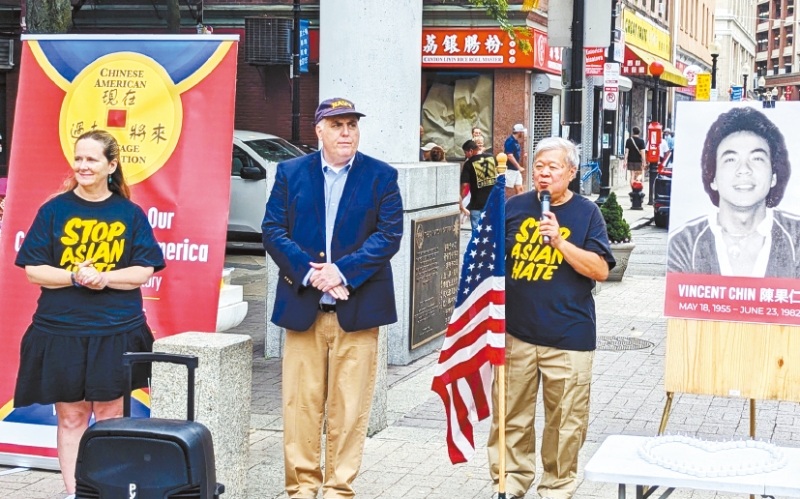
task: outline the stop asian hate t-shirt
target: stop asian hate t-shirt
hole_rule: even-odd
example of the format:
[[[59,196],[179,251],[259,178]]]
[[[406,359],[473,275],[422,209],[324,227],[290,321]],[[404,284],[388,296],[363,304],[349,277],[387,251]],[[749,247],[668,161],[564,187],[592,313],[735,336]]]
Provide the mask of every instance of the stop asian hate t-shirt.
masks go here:
[[[15,264],[20,267],[47,265],[76,272],[78,263],[93,258],[95,268],[101,272],[136,266],[151,267],[158,271],[165,267],[163,256],[146,216],[139,206],[116,194],[101,202],[93,202],[82,199],[73,192],[67,192],[48,201],[40,208],[16,258]],[[129,331],[144,324],[141,288],[126,290],[106,288],[99,290],[71,286],[57,289],[42,288],[33,322],[36,327],[48,333],[72,336],[92,336],[118,334]]]
[[[541,204],[535,191],[511,197],[506,205],[506,327],[509,334],[527,343],[576,351],[590,351],[596,348],[596,322],[594,300],[591,292],[595,284],[593,280],[578,273],[567,262],[561,252],[543,243],[538,228],[542,213]],[[609,244],[604,220],[597,206],[584,197],[575,194],[565,204],[550,207],[559,225],[562,238],[580,248],[601,255],[612,269],[615,263]]]

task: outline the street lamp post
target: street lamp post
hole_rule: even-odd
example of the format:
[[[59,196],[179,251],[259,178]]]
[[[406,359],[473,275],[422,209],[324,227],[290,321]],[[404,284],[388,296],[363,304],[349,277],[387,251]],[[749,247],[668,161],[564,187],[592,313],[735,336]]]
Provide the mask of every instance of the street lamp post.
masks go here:
[[[712,91],[717,89],[717,59],[721,51],[721,47],[719,41],[715,38],[709,46],[710,54],[712,58],[711,86]]]
[[[654,88],[652,102],[652,119],[648,131],[648,141],[653,141],[651,130],[658,129],[657,137],[658,143],[654,144],[648,143],[648,149],[660,149],[660,132],[661,126],[659,122],[659,110],[658,99],[659,82],[664,70],[664,66],[656,60],[650,64],[648,69],[654,80]],[[653,206],[654,200],[654,186],[655,180],[658,170],[658,157],[656,156],[655,161],[649,161],[649,196],[648,204]]]
[[[750,69],[749,65],[746,63],[741,67],[743,78],[743,100],[747,100],[747,86],[748,78],[750,74]]]

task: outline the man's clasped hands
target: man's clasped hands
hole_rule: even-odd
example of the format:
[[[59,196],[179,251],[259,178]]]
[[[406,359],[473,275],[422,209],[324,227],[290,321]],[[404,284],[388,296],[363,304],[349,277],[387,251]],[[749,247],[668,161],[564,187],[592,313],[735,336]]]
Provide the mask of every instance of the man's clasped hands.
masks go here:
[[[335,300],[347,300],[349,296],[349,291],[343,283],[341,276],[337,267],[331,263],[321,263],[311,262],[310,265],[315,270],[312,274],[309,280],[310,284],[324,293],[329,293]]]

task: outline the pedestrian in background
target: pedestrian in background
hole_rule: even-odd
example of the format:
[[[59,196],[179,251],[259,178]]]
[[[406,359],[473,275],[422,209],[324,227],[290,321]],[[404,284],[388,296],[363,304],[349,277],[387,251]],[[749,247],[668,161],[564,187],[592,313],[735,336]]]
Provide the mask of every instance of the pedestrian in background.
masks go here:
[[[19,369],[14,397],[14,407],[55,404],[58,426],[57,450],[61,472],[68,494],[75,494],[75,470],[79,443],[92,415],[99,421],[122,416],[122,397],[126,386],[122,360],[123,352],[151,352],[154,339],[145,319],[140,286],[166,265],[146,215],[140,207],[130,201],[130,193],[120,167],[119,144],[108,132],[98,130],[83,134],[76,140],[72,174],[59,194],[46,201],[39,210],[17,256],[15,264],[24,268],[29,281],[41,287],[41,293],[32,323],[22,338]],[[134,370],[133,388],[146,388],[149,369],[143,365]],[[88,259],[82,257],[93,252],[94,256]]]
[[[639,127],[632,127],[632,136],[627,139],[625,146],[625,153],[623,163],[624,167],[631,173],[630,182],[632,188],[635,182],[641,182],[643,171],[643,160],[646,156],[646,146],[644,141],[640,136],[640,131]]]
[[[478,137],[473,139],[478,147],[478,154],[482,154],[486,153],[486,150],[484,140],[482,136],[478,136]]]
[[[472,229],[480,225],[481,212],[483,210],[497,178],[496,161],[494,157],[488,154],[479,154],[477,145],[473,140],[468,140],[462,146],[466,159],[461,170],[461,194],[460,209],[463,214],[469,215]],[[468,206],[464,207],[464,199],[468,191],[470,195]]]
[[[505,191],[507,200],[510,198],[523,192],[523,187],[522,176],[519,172],[515,170],[507,169],[505,174],[506,176],[506,186]]]
[[[545,138],[537,144],[533,167],[533,179],[536,190],[513,197],[506,205],[506,404],[506,449],[499,449],[498,388],[496,382],[493,391],[494,416],[487,445],[491,477],[497,490],[499,478],[498,464],[500,452],[506,453],[506,491],[509,498],[523,498],[535,479],[536,441],[534,431],[535,412],[540,383],[545,411],[541,455],[544,472],[537,490],[540,498],[571,499],[577,486],[578,455],[586,437],[589,415],[589,396],[596,339],[595,307],[591,291],[597,281],[604,281],[615,264],[607,237],[605,223],[597,204],[567,189],[579,169],[578,147],[563,138]],[[545,190],[551,193],[551,210],[544,212],[538,194]]]
[[[446,161],[445,151],[442,147],[437,145],[431,149],[430,154],[430,161],[435,162],[442,162]]]
[[[421,149],[422,157],[421,161],[431,161],[431,150],[439,146],[436,143],[430,142],[424,145]]]
[[[512,133],[506,140],[504,144],[504,151],[508,158],[508,169],[516,170],[523,174],[525,170],[522,165],[524,155],[522,151],[522,146],[527,129],[521,124],[515,124],[512,129]]]
[[[327,498],[352,498],[355,494],[352,486],[361,464],[377,369],[379,326],[397,322],[391,259],[399,250],[403,227],[403,206],[397,181],[398,171],[386,163],[358,152],[360,134],[359,119],[364,116],[345,98],[323,100],[315,113],[315,131],[323,146],[319,152],[279,163],[262,226],[264,246],[280,270],[271,322],[286,329],[282,377],[284,436],[285,486],[289,498],[306,499],[316,498],[320,487]],[[321,436],[324,425],[327,435],[324,477],[321,467]]]

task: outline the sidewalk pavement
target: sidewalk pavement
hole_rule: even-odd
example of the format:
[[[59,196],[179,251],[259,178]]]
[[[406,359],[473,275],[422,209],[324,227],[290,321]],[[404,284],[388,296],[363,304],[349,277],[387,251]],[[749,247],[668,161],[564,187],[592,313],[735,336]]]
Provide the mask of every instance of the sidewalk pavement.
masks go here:
[[[663,386],[666,322],[662,314],[663,305],[666,231],[644,224],[634,231],[635,249],[623,282],[605,283],[596,298],[599,347],[595,358],[589,429],[580,457],[577,499],[617,498],[617,485],[584,481],[582,468],[608,434],[656,435],[665,399]],[[359,499],[425,498],[430,499],[489,499],[491,492],[485,446],[489,425],[488,420],[477,424],[475,435],[477,451],[471,462],[453,467],[448,460],[445,441],[446,421],[442,403],[429,388],[437,355],[432,354],[408,366],[389,367],[389,427],[367,439],[361,472],[354,485]],[[263,256],[229,255],[225,265],[237,267],[233,282],[245,285],[245,294],[250,304],[250,314],[234,332],[253,336],[254,343],[253,388],[248,499],[283,498],[283,467],[280,359],[265,359],[263,347],[265,317]],[[746,400],[739,399],[676,394],[667,430],[717,440],[748,436],[749,426]],[[800,446],[800,405],[791,403],[758,402],[757,435],[781,445]],[[33,470],[4,476],[0,466],[0,487],[9,499],[47,499],[64,497],[60,473]],[[732,495],[675,490],[673,498],[724,498]],[[536,429],[539,436],[543,427],[542,403],[537,406]],[[626,210],[626,219],[635,223],[646,217],[647,211],[631,214]],[[534,487],[525,498],[537,498]]]
[[[631,200],[629,194],[631,191],[630,185],[627,184],[610,189],[616,194],[618,203],[623,207],[623,215],[626,221],[632,229],[639,228],[653,220],[654,212],[653,206],[647,204],[648,189],[646,184],[644,191],[645,195],[642,210],[634,210],[630,209],[631,205]],[[592,199],[596,201],[599,196],[593,194]]]

